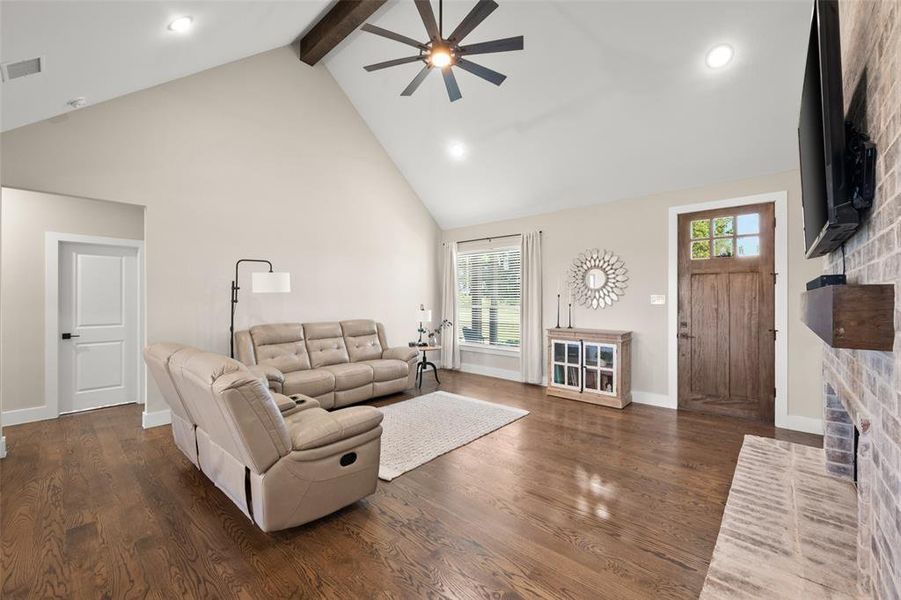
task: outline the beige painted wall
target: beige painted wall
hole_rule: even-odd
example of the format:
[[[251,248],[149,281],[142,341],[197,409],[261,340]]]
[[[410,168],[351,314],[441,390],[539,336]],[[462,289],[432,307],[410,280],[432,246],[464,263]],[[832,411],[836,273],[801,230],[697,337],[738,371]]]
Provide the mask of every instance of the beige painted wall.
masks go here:
[[[573,259],[582,251],[595,247],[611,250],[624,259],[630,278],[625,297],[612,307],[596,311],[574,306],[574,326],[630,330],[634,331],[632,385],[638,399],[659,401],[668,393],[667,364],[667,306],[650,305],[649,295],[668,293],[668,207],[733,198],[774,191],[787,191],[789,212],[788,335],[789,360],[788,414],[820,419],[822,410],[820,365],[821,347],[816,338],[799,320],[800,296],[806,282],[822,272],[822,261],[804,259],[799,171],[700,188],[567,210],[525,218],[444,231],[444,240],[452,241],[542,229],[545,327],[554,325],[557,281],[565,275]],[[463,352],[463,363],[476,370],[484,368],[519,371],[518,359]],[[561,312],[561,323],[566,324],[565,305]],[[667,297],[667,304],[676,299]]]
[[[229,286],[238,257],[270,258],[277,269],[292,273],[292,293],[254,296],[249,292],[250,268],[243,272],[237,326],[280,320],[310,321],[372,317],[385,322],[389,343],[403,345],[415,335],[414,308],[420,303],[436,303],[436,268],[440,234],[437,225],[328,72],[302,64],[290,48],[282,48],[2,134],[2,183],[7,186],[145,205],[148,342],[175,340],[224,353],[228,351]],[[148,411],[162,410],[166,406],[152,382],[148,391]]]
[[[144,239],[143,206],[85,199],[4,188],[0,197],[0,237],[2,260],[0,271],[0,303],[3,307],[1,348],[2,372],[17,374],[2,379],[3,412],[44,405],[43,365],[44,361],[44,313],[45,231],[133,239]]]

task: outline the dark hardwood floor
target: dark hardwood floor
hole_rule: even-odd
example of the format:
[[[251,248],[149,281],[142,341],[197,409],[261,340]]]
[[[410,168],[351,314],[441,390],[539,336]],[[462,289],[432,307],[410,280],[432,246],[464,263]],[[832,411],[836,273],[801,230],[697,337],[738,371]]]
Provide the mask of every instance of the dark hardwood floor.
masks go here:
[[[585,598],[696,598],[702,586],[744,433],[820,445],[820,437],[788,432],[747,421],[633,405],[622,411],[545,396],[541,388],[484,377],[443,371],[441,389],[528,409],[528,416],[379,487],[375,495],[312,524],[271,535],[261,532],[175,448],[169,427],[141,430],[140,407],[131,405],[4,429],[10,455],[0,463],[2,598],[418,598],[422,597]],[[422,393],[435,389],[429,374]],[[377,404],[406,399],[402,394]]]

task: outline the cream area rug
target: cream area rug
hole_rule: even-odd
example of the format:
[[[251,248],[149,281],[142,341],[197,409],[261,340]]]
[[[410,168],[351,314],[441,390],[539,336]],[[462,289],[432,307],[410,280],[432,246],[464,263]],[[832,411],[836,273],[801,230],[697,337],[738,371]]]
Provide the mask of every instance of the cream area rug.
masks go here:
[[[829,476],[825,470],[824,450],[792,443],[745,435],[712,559],[700,597],[701,600],[737,599],[832,599],[856,597],[857,497],[853,484]]]
[[[513,422],[527,415],[528,411],[441,391],[438,391],[380,408],[383,413],[379,478],[389,481],[446,453]]]

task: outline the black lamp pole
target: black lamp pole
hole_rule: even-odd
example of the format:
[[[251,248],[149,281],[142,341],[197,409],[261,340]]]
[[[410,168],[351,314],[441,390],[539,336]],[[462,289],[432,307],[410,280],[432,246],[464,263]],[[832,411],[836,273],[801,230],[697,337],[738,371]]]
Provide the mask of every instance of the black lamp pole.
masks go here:
[[[239,291],[238,281],[239,265],[244,262],[266,263],[269,267],[269,272],[273,273],[273,267],[270,261],[263,259],[246,259],[242,258],[237,261],[235,265],[235,275],[234,279],[231,283],[231,319],[229,333],[230,331],[230,357],[234,359],[234,325],[236,306],[238,302],[238,289]]]

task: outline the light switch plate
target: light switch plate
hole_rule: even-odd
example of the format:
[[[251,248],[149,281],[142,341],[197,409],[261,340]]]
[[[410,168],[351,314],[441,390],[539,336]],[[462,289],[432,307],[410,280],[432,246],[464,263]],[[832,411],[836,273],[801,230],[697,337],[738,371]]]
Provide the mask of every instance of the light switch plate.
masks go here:
[[[653,305],[665,305],[666,301],[665,295],[659,295],[653,294],[655,295],[650,295],[650,303]]]

